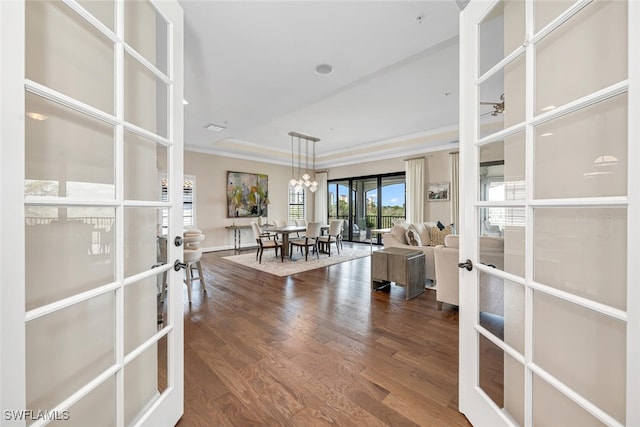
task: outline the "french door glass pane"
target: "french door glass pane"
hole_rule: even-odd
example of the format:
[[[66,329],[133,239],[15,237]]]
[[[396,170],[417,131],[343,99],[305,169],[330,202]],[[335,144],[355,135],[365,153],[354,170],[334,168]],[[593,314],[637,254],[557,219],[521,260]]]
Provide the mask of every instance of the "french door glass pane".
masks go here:
[[[167,175],[167,169],[168,151],[167,147],[131,132],[125,132],[124,155],[124,169],[125,199],[130,200],[162,201],[162,178]]]
[[[579,306],[536,291],[534,295],[533,322],[533,362],[619,421],[624,424],[626,407],[625,402],[626,372],[626,330],[625,323]]]
[[[480,315],[480,325],[490,331],[498,338],[524,355],[524,286],[515,283],[483,272],[479,272],[479,282],[478,295]]]
[[[124,317],[127,327],[125,328],[124,345],[125,354],[129,353],[154,335],[161,328],[166,326],[165,308],[169,305],[168,301],[164,300],[164,304],[160,303],[161,298],[168,298],[168,294],[159,294],[163,291],[166,278],[165,273],[159,273],[158,275],[149,277],[126,286],[124,293]]]
[[[163,137],[168,137],[168,97],[169,93],[167,84],[131,56],[125,53],[125,75],[124,79],[125,87],[124,102],[125,120],[146,130]]]
[[[53,408],[114,364],[115,360],[115,294],[111,292],[76,304],[26,323],[26,392],[27,408],[35,411]]]
[[[490,208],[479,208],[479,214],[480,220],[479,229],[481,233],[478,239],[479,251],[478,260],[482,263],[503,271],[524,277],[525,231],[525,208],[516,208],[492,207]]]
[[[91,13],[95,17],[100,20],[103,24],[113,31],[115,31],[115,2],[112,0],[77,0],[79,4]]]
[[[534,161],[535,197],[543,199],[550,198],[623,196],[627,194],[627,121],[628,111],[627,104],[628,96],[623,94],[545,123],[535,128],[535,156]]]
[[[535,208],[534,213],[534,281],[626,311],[627,279],[626,275],[627,265],[627,214],[625,208]]]
[[[524,32],[525,28],[524,21],[524,2],[517,0],[501,0],[497,4],[483,19],[478,27],[479,43],[479,76],[485,73],[513,51],[524,43]]]
[[[125,414],[125,426],[131,426],[167,388],[166,376],[167,368],[164,364],[166,361],[166,356],[161,361],[158,355],[167,355],[167,340],[163,339],[150,347],[125,366],[124,371],[124,382],[125,390],[124,394]]]
[[[26,77],[34,81],[109,113],[114,114],[114,78],[115,71],[113,42],[103,35],[62,2],[56,1],[27,1],[26,6]]]
[[[563,12],[568,9],[571,5],[575,3],[575,0],[535,0],[534,5],[534,13],[535,31],[538,31],[543,28]]]
[[[540,114],[618,82],[627,79],[627,1],[604,0],[592,2],[574,16],[566,23],[541,40],[535,47],[536,56],[535,85],[535,113]]]
[[[125,278],[142,272],[152,268],[160,262],[160,245],[162,233],[163,212],[163,208],[126,207],[124,215],[125,249],[124,256],[124,264]]]
[[[114,166],[115,158],[114,130],[113,126],[27,92],[25,96],[26,109],[25,130],[25,196],[38,196],[100,199],[115,200]]]
[[[105,284],[112,283],[115,279],[115,250],[113,245],[115,234],[115,210],[111,207],[70,207],[48,206],[26,206],[25,211],[25,269],[26,286],[25,291],[26,310],[30,310]]]
[[[124,1],[125,13],[125,42],[133,48],[163,73],[167,75],[168,63],[168,23],[149,1]]]
[[[169,346],[168,342],[169,338],[169,335],[165,335],[159,339],[157,346],[158,369],[157,370],[157,384],[158,392],[161,394],[168,388],[169,384],[169,375],[168,377],[169,367],[168,350]]]
[[[524,369],[522,365],[486,338],[479,334],[479,372],[478,385],[505,414],[513,419],[520,425],[524,425]]]
[[[111,427],[116,426],[116,401],[115,397],[116,391],[115,377],[111,377],[69,408],[68,413],[68,419],[56,421],[46,425],[53,427]]]
[[[479,152],[479,171],[480,175],[479,180],[480,185],[479,200],[484,201],[524,200],[526,195],[525,168],[525,145],[524,132],[519,132],[502,140],[483,145]]]
[[[536,426],[569,426],[592,427],[605,427],[606,425],[587,412],[573,401],[557,390],[549,384],[534,374],[532,383],[533,387],[533,424]]]
[[[478,90],[479,101],[481,104],[478,110],[479,139],[524,121],[525,115],[524,89],[525,85],[525,55],[522,54],[479,85]]]

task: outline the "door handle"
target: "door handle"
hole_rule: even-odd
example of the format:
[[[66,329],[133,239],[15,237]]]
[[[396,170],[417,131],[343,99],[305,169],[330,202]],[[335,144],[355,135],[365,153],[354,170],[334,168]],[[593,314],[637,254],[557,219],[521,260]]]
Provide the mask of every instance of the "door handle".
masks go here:
[[[466,261],[462,263],[458,263],[458,267],[462,269],[463,268],[464,268],[468,271],[471,271],[473,268],[473,264],[471,260],[469,259],[466,260]]]
[[[187,265],[188,264],[180,262],[180,260],[176,260],[174,264],[174,269],[175,271],[179,271],[181,269],[186,269]]]
[[[174,240],[174,243],[177,248],[183,244],[183,240],[182,236],[176,236]]]

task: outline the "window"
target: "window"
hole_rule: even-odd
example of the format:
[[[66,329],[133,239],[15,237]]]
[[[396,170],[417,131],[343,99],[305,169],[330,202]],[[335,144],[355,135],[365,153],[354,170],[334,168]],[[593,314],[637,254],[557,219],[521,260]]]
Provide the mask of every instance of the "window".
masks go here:
[[[195,190],[195,176],[185,176],[183,183],[183,225],[185,228],[190,227],[195,227],[195,208],[194,204],[195,200],[194,194]],[[162,201],[168,201],[168,182],[166,177],[161,180],[162,190]],[[162,228],[162,235],[167,235],[168,216],[168,212],[165,208],[163,211]]]
[[[305,219],[305,191],[303,187],[299,190],[295,190],[295,186],[289,186],[288,211],[288,220]]]

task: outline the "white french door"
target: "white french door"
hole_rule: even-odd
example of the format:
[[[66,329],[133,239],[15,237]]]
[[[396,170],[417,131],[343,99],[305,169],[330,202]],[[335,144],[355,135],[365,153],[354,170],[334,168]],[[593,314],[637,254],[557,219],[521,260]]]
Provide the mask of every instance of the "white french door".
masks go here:
[[[640,298],[639,246],[640,190],[640,89],[640,2],[615,0],[585,1],[470,1],[460,18],[461,65],[461,240],[460,261],[473,263],[472,271],[460,270],[460,410],[476,426],[640,426]]]
[[[0,393],[3,425],[128,426],[174,426],[183,412],[183,362],[182,273],[174,272],[173,261],[182,258],[182,248],[173,244],[175,236],[182,236],[183,88],[183,35],[182,10],[176,1],[48,1],[0,2],[2,57],[1,189],[2,195],[0,273],[2,280],[0,323]],[[163,201],[161,178],[169,177],[169,201]],[[165,277],[168,285],[166,297],[161,296]]]

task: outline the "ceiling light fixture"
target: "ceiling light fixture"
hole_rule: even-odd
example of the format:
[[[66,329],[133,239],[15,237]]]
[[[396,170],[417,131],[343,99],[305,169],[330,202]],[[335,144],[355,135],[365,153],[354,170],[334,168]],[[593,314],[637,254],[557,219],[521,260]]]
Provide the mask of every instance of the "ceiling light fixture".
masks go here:
[[[310,175],[309,164],[310,160],[309,155],[309,144],[311,141],[312,147],[312,155],[311,159],[312,163],[312,167],[311,172],[315,175],[316,142],[320,141],[321,139],[291,131],[288,135],[291,137],[291,161],[292,177],[289,182],[289,185],[294,187],[296,191],[300,191],[304,187],[308,188],[311,192],[315,192],[318,188],[318,183],[314,176]],[[297,174],[294,170],[294,138],[297,138],[297,143],[298,147],[297,151],[298,163]],[[304,162],[305,168],[304,173],[300,176],[303,168],[302,153],[302,145],[303,139],[305,146]]]
[[[226,129],[226,126],[217,125],[212,123],[203,126],[207,129],[211,131],[218,132],[222,131],[222,130]]]
[[[27,112],[26,115],[30,118],[39,121],[43,121],[48,119],[48,115],[47,117],[46,115],[34,112]]]
[[[328,75],[332,73],[333,69],[333,67],[329,64],[320,64],[315,67],[315,70],[317,74],[324,75]]]
[[[190,103],[185,99],[183,99],[183,105],[187,105]]]

